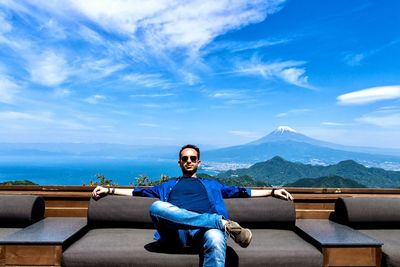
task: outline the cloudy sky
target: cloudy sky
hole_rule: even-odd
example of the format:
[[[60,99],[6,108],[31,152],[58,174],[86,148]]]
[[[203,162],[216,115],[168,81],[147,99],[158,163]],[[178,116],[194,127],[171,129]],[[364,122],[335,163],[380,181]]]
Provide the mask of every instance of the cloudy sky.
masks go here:
[[[0,142],[96,142],[138,144],[178,144],[191,143],[221,146],[242,144],[261,137],[281,125],[286,125],[313,138],[350,145],[400,148],[400,2],[395,0],[343,0],[327,1],[313,0],[215,1],[211,0],[185,1],[158,0],[140,1],[104,0],[22,1],[0,0]]]

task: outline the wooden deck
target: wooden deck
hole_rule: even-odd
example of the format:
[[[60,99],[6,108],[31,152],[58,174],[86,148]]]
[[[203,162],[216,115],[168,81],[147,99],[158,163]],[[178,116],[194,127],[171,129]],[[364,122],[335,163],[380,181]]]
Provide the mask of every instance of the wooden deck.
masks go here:
[[[89,186],[0,186],[0,194],[23,194],[38,195],[44,198],[46,205],[45,217],[86,217],[87,213],[87,209],[93,188]],[[385,197],[400,197],[400,189],[375,189],[323,188],[286,188],[295,198],[296,215],[298,219],[327,219],[334,209],[334,203],[338,197],[370,197],[374,196]]]

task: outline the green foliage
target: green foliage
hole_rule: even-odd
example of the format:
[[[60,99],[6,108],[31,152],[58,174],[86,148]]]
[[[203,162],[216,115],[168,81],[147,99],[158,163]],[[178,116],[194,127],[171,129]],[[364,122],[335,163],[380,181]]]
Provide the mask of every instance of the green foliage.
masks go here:
[[[141,174],[139,177],[135,178],[135,181],[134,185],[137,186],[151,186],[158,185],[170,179],[169,178],[167,175],[161,174],[160,179],[154,182],[150,180],[148,176]]]
[[[9,181],[1,182],[0,185],[39,185],[31,181],[27,180],[15,180],[13,181]]]
[[[91,180],[89,184],[91,186],[99,186],[97,185],[106,186],[114,186],[118,185],[114,183],[113,182],[111,179],[107,179],[106,176],[98,173],[97,172],[96,177],[97,181],[93,181]]]

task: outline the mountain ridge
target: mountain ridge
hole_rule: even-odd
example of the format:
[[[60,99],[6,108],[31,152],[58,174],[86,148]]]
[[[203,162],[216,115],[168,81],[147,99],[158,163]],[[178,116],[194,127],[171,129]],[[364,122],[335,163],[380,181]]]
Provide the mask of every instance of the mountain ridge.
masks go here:
[[[368,168],[352,160],[348,160],[342,161],[336,164],[325,166],[306,164],[288,161],[278,156],[276,156],[266,161],[257,163],[247,168],[243,168],[219,173],[218,176],[224,178],[242,176],[249,176],[257,180],[261,180],[269,183],[273,185],[282,185],[295,182],[300,179],[309,178],[318,178],[326,176],[339,176],[345,178],[351,179],[358,183],[362,184],[368,187],[384,187],[388,188],[395,187],[400,187],[400,171],[390,171],[375,167]]]

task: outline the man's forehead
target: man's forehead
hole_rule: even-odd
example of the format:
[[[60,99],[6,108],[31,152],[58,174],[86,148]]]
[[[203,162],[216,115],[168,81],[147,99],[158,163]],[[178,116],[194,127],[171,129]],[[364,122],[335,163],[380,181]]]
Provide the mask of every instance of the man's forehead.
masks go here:
[[[192,148],[184,148],[186,149],[182,150],[181,155],[182,155],[186,154],[184,155],[191,154],[196,154],[196,155],[198,154],[196,150]]]

